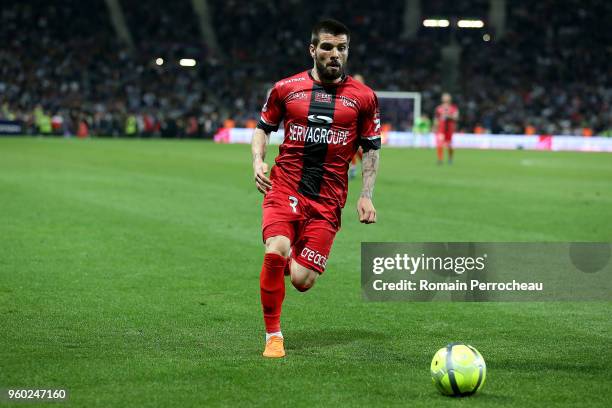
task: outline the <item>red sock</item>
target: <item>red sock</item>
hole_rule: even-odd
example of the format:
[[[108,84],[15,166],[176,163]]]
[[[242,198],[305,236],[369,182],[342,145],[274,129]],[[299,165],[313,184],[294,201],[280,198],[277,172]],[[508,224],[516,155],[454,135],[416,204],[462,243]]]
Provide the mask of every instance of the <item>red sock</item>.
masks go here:
[[[285,291],[284,272],[287,261],[285,257],[272,253],[265,253],[264,260],[260,276],[260,287],[261,301],[263,308],[264,319],[267,333],[271,333],[280,331],[280,320],[282,305],[285,295]]]
[[[453,148],[449,146],[448,149],[448,154],[449,160],[451,160],[452,162],[453,156]]]
[[[438,161],[442,161],[443,159],[443,147],[441,143],[440,142],[437,146],[437,151]]]

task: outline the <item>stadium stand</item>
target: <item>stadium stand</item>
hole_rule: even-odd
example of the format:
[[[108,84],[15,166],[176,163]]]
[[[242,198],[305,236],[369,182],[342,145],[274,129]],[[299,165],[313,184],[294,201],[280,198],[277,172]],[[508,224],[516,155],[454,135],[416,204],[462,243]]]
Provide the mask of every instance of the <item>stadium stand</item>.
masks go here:
[[[545,0],[535,3],[524,0],[508,1],[506,34],[500,39],[486,28],[469,32],[436,31],[421,27],[414,38],[401,38],[404,0],[389,0],[373,8],[369,2],[351,2],[350,7],[340,2],[291,0],[286,2],[222,0],[209,0],[212,25],[221,49],[216,54],[205,47],[191,1],[119,1],[135,44],[133,50],[118,40],[104,0],[83,3],[72,0],[48,2],[34,0],[3,2],[0,31],[0,119],[22,121],[26,133],[119,136],[211,137],[227,119],[242,127],[257,117],[267,89],[274,81],[309,67],[311,63],[306,51],[311,24],[322,16],[332,16],[345,22],[353,30],[349,71],[363,74],[372,88],[380,90],[406,90],[422,92],[425,112],[432,112],[442,90],[440,49],[452,41],[462,47],[460,73],[453,94],[462,111],[460,129],[470,131],[480,127],[496,133],[595,134],[610,134],[612,127],[612,81],[610,73],[612,34],[606,25],[612,15],[612,3],[603,1]],[[488,1],[455,1],[451,6],[441,1],[422,2],[422,15],[457,16],[468,12],[486,17]],[[196,67],[181,67],[176,62],[180,58],[194,58]],[[491,41],[483,41],[483,34],[491,34]],[[163,57],[163,66],[154,62]]]

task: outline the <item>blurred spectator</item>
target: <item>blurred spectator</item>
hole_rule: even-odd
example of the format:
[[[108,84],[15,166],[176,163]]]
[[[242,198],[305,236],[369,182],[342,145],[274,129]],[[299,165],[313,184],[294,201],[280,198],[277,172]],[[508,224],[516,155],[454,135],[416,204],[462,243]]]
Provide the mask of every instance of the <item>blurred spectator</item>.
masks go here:
[[[348,4],[321,0],[273,2],[266,0],[209,0],[212,21],[223,55],[211,55],[204,45],[190,0],[140,2],[131,0],[120,0],[136,47],[130,51],[116,39],[104,0],[92,0],[85,5],[74,0],[4,2],[0,17],[0,119],[21,121],[27,133],[146,137],[210,137],[228,120],[235,126],[251,126],[257,118],[268,87],[275,81],[313,65],[307,53],[311,25],[324,14],[344,21],[352,29],[349,71],[362,73],[374,90],[419,91],[423,96],[423,112],[430,113],[443,90],[440,63],[440,49],[449,43],[449,31],[421,28],[414,39],[401,39],[404,0],[388,0],[374,8],[370,2],[356,1]],[[612,128],[612,76],[610,70],[612,32],[609,28],[612,2],[600,0],[543,0],[539,1],[517,0],[508,3],[507,35],[499,40],[485,29],[455,32],[455,40],[462,50],[458,89],[453,93],[462,113],[459,129],[509,133],[560,134],[608,134]],[[422,3],[423,14],[487,16],[488,0],[431,1]],[[197,67],[180,67],[176,62],[180,58],[195,58]],[[412,126],[401,113],[395,128]],[[159,57],[165,61],[161,66],[154,63]]]

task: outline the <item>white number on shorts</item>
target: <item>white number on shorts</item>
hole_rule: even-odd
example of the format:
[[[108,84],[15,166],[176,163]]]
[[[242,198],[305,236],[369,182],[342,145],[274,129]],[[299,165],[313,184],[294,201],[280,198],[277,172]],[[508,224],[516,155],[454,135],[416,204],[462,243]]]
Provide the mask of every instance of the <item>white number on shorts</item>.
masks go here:
[[[297,213],[296,207],[297,207],[298,202],[297,198],[293,196],[289,196],[290,205],[294,213]]]

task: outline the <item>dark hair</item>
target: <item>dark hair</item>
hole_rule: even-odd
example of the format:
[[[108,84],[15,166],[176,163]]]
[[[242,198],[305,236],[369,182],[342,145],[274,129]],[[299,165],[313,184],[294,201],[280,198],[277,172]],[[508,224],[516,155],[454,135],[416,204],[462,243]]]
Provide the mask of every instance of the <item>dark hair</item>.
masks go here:
[[[335,36],[344,34],[347,36],[347,40],[350,40],[350,34],[349,30],[346,25],[334,19],[323,19],[316,23],[312,30],[311,37],[311,44],[317,46],[319,42],[319,36],[322,32],[334,35]]]

